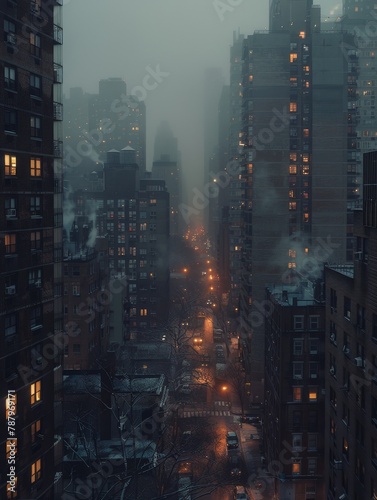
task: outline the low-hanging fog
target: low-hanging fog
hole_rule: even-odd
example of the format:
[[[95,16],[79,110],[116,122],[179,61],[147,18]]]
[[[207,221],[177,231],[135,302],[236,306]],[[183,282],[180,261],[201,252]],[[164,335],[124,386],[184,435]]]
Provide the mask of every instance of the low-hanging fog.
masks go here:
[[[86,92],[97,93],[99,80],[114,77],[121,77],[126,81],[128,94],[137,86],[142,85],[143,79],[151,71],[161,70],[153,89],[147,91],[145,99],[147,122],[147,170],[151,169],[153,158],[153,148],[156,129],[162,120],[168,121],[178,141],[178,147],[182,155],[182,166],[188,188],[202,185],[204,157],[203,125],[209,121],[204,119],[203,103],[205,95],[210,95],[212,89],[204,89],[204,72],[206,68],[221,68],[224,84],[229,83],[229,52],[234,30],[246,35],[268,28],[269,0],[64,0],[64,92],[68,97],[70,87],[82,87]],[[333,18],[341,13],[341,0],[320,0],[313,2],[322,6],[322,18]],[[217,117],[213,116],[213,127],[217,128]]]

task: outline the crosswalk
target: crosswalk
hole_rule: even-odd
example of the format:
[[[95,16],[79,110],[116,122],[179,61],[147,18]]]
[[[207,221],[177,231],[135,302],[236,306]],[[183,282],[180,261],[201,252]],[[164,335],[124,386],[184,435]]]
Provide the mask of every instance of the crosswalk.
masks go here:
[[[214,405],[217,406],[224,406],[228,407],[229,406],[229,402],[221,400],[219,401],[214,401]]]
[[[212,417],[231,416],[231,414],[229,402],[219,400],[221,401],[213,401],[213,405],[216,409],[201,409],[203,410],[193,408],[187,409],[183,411],[181,416],[184,418],[203,417]]]
[[[228,410],[201,410],[195,411],[191,410],[193,411],[183,411],[182,418],[204,417],[223,416],[231,416],[231,412]]]

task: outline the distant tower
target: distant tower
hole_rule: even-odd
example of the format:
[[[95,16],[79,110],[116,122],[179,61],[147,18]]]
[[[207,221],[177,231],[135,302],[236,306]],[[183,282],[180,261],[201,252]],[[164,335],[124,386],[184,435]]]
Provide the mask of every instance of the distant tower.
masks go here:
[[[204,87],[203,92],[203,112],[204,134],[204,158],[203,181],[203,186],[207,184],[210,180],[209,172],[212,168],[214,156],[217,154],[218,139],[219,135],[218,130],[218,111],[220,98],[224,83],[222,72],[221,68],[212,67],[205,70],[203,83]],[[209,211],[205,208],[203,215],[204,215],[203,222],[207,229],[209,226]]]
[[[158,128],[155,139],[154,156],[152,171],[152,178],[158,180],[164,180],[170,196],[170,236],[180,236],[182,223],[180,215],[179,207],[182,201],[182,174],[180,162],[180,154],[177,145],[177,140],[174,136],[167,121],[163,121]]]

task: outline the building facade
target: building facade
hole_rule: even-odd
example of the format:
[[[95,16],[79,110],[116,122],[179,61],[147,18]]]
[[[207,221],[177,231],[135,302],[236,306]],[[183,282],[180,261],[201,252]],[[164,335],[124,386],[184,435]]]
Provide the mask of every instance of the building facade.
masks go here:
[[[341,32],[322,32],[320,28],[320,10],[309,1],[290,1],[271,2],[270,32],[256,32],[244,41],[243,92],[243,129],[245,196],[243,238],[243,287],[241,295],[241,332],[246,352],[244,359],[251,362],[247,369],[255,380],[263,378],[264,342],[263,325],[259,325],[252,319],[263,307],[265,283],[287,283],[297,281],[309,274],[319,276],[323,261],[346,262],[352,255],[352,214],[347,214],[347,195],[348,176],[356,162],[356,95],[347,83],[349,78],[357,72],[357,63],[353,51],[344,55],[342,48],[351,36]],[[331,242],[325,249],[323,240]],[[310,268],[310,261],[316,264]]]
[[[0,163],[0,201],[2,208],[0,218],[1,244],[0,255],[0,328],[3,334],[0,340],[0,394],[2,423],[0,433],[0,497],[5,499],[16,498],[36,498],[53,499],[61,496],[61,466],[62,456],[61,425],[61,386],[64,333],[70,335],[63,321],[62,308],[63,277],[62,272],[62,98],[61,93],[62,73],[62,0],[48,2],[21,0],[2,2],[0,9],[2,31],[0,93]]]
[[[354,264],[347,266],[335,265],[326,267],[326,344],[325,375],[326,379],[325,434],[325,458],[327,498],[333,499],[346,498],[377,498],[377,390],[376,386],[377,360],[377,281],[377,194],[376,190],[377,172],[377,152],[364,153],[364,169],[363,210],[355,210],[354,243]]]
[[[266,295],[267,308],[270,313],[266,320],[265,397],[263,437],[266,465],[274,471],[274,498],[317,499],[324,499],[324,471],[323,450],[325,445],[324,436],[324,406],[325,402],[324,383],[325,314],[325,310],[320,283],[313,286],[311,282],[305,282],[297,286],[269,286]],[[279,471],[271,465],[279,463]]]

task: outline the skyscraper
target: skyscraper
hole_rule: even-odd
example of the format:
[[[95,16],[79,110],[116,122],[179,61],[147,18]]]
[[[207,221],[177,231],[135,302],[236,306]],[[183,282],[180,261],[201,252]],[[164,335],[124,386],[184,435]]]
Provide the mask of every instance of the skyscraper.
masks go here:
[[[0,262],[0,329],[2,333],[0,341],[0,399],[1,403],[0,458],[0,498],[42,498],[49,500],[61,497],[61,458],[62,454],[61,427],[61,364],[64,334],[72,334],[68,325],[63,325],[62,304],[62,132],[61,128],[62,112],[61,84],[62,80],[62,29],[61,0],[48,2],[21,0],[2,2],[0,8],[3,30],[3,42],[0,47],[0,59],[3,70],[0,82],[0,135],[1,181],[0,200],[2,208],[0,217],[1,237]]]
[[[254,33],[244,41],[243,94],[243,125],[245,200],[243,253],[244,257],[243,290],[241,297],[241,315],[243,334],[244,358],[250,362],[248,369],[254,381],[263,379],[264,326],[260,319],[264,314],[264,288],[267,283],[293,283],[302,277],[320,274],[324,261],[345,262],[352,254],[352,218],[347,216],[347,190],[348,178],[356,162],[357,145],[355,138],[356,114],[356,97],[349,79],[357,72],[357,62],[353,53],[341,50],[351,37],[343,32],[320,32],[320,9],[308,0],[287,0],[283,2],[271,2],[270,32]]]

